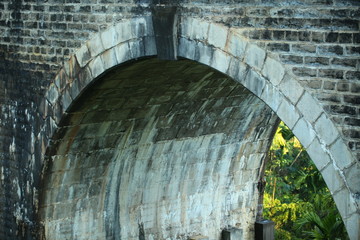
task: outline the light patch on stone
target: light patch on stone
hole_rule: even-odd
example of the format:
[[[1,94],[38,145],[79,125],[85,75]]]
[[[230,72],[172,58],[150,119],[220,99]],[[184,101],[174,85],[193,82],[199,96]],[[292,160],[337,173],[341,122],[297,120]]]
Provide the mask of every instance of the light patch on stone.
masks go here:
[[[318,102],[307,92],[305,92],[300,99],[296,106],[299,110],[310,123],[314,123],[315,121],[320,115],[323,111]]]
[[[208,22],[194,18],[192,20],[191,28],[191,32],[190,39],[195,39],[197,40],[204,41],[209,38],[208,37],[209,26],[209,22]]]
[[[307,151],[317,168],[320,172],[331,160],[330,156],[329,156],[324,147],[320,142],[316,136],[312,143],[308,146]]]
[[[195,57],[195,44],[191,41],[188,40],[184,38],[180,38],[179,42],[178,51],[178,55],[182,57],[184,57],[190,59],[194,59]]]
[[[213,54],[211,65],[214,68],[223,73],[226,73],[227,69],[228,69],[230,60],[230,56],[228,55],[224,52],[220,50],[216,49]]]
[[[93,58],[100,54],[101,53],[105,50],[101,40],[100,34],[97,34],[97,35],[86,43],[90,53],[91,57]]]
[[[125,42],[135,37],[132,34],[130,21],[129,20],[125,20],[120,22],[115,25],[115,30],[116,34],[115,41],[115,45],[117,45]]]
[[[341,170],[349,166],[352,162],[352,157],[347,147],[341,138],[338,138],[336,142],[330,146],[330,152],[334,159],[336,164]]]
[[[100,56],[99,56],[94,59],[94,60],[89,63],[89,67],[91,71],[92,77],[95,78],[104,72],[104,66],[102,60]]]
[[[221,49],[224,49],[226,44],[228,32],[229,28],[223,25],[218,24],[214,23],[211,23],[209,29],[208,38],[208,42],[209,44]]]
[[[282,121],[291,129],[292,129],[300,117],[300,115],[297,111],[295,107],[285,99],[283,99],[277,111],[277,114]]]
[[[208,46],[203,44],[202,42],[198,42],[197,45],[197,52],[198,56],[196,56],[198,59],[198,61],[206,65],[210,65],[212,57],[214,53],[214,52],[212,48]]]
[[[129,44],[127,43],[123,43],[114,47],[114,48],[116,55],[117,61],[118,63],[122,63],[130,59],[130,51]]]
[[[276,86],[281,82],[284,76],[285,72],[285,70],[281,63],[269,57],[267,57],[265,61],[265,63],[263,67],[262,72],[266,78],[267,77],[270,81],[270,82]]]
[[[322,114],[317,120],[315,124],[315,129],[318,134],[324,142],[328,145],[332,144],[339,136],[338,130],[336,128],[333,123],[326,115],[327,114]]]
[[[292,131],[295,135],[300,141],[302,145],[306,148],[309,146],[314,139],[316,134],[315,133],[311,124],[302,118],[300,118],[297,122]]]
[[[249,65],[254,68],[258,70],[261,70],[265,59],[266,53],[265,51],[256,45],[254,44],[248,44],[247,47],[244,61]]]
[[[265,84],[265,80],[256,72],[250,69],[247,74],[244,82],[244,86],[252,92],[257,96],[260,96],[264,87]]]
[[[267,82],[266,81],[264,86],[263,91],[260,97],[273,111],[277,112],[278,108],[280,104],[284,99],[284,97],[277,88],[276,88],[271,84]]]
[[[334,165],[330,164],[322,170],[321,173],[330,191],[333,193],[337,191],[344,186],[344,181],[340,175],[340,172],[338,171],[339,170],[334,168]]]
[[[304,91],[303,87],[293,78],[290,76],[285,74],[284,78],[281,82],[279,86],[281,92],[294,104],[296,104],[303,93]],[[276,71],[276,69],[273,70]]]
[[[247,41],[242,37],[241,36],[237,29],[231,29],[229,33],[229,40],[227,49],[231,55],[232,54],[235,57],[241,59],[239,60],[243,60],[244,57],[247,44]]]
[[[104,64],[104,69],[106,70],[111,68],[112,67],[116,66],[118,64],[117,59],[116,52],[114,48],[112,48],[106,51],[101,55],[102,61]]]
[[[80,49],[77,50],[75,54],[80,66],[80,67],[84,67],[91,59],[91,55],[87,46],[87,44],[85,44],[81,46]]]
[[[115,28],[116,27],[112,26],[105,30],[106,31],[101,32],[101,40],[105,50],[111,48],[117,44],[116,39],[116,35]]]

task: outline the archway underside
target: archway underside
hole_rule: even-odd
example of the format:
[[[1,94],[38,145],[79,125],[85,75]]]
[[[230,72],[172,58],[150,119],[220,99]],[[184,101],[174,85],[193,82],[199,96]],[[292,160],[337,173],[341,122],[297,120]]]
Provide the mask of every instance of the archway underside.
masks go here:
[[[72,105],[68,114],[62,121],[55,137],[45,174],[40,207],[40,219],[44,223],[46,239],[185,239],[193,235],[205,235],[212,239],[219,239],[222,228],[233,227],[241,228],[244,239],[252,238],[258,200],[257,184],[277,119],[276,115],[260,100],[239,84],[211,68],[188,60],[164,61],[153,59],[144,59],[109,71],[87,89]]]

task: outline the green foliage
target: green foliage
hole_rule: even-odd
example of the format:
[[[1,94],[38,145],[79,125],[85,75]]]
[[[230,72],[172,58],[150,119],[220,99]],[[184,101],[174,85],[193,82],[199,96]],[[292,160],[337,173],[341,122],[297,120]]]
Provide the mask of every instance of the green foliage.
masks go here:
[[[348,239],[344,225],[329,191],[321,175],[312,162],[304,149],[291,131],[281,122],[274,137],[273,143],[270,149],[270,159],[265,174],[267,183],[264,196],[264,217],[275,222],[276,234],[276,239]]]

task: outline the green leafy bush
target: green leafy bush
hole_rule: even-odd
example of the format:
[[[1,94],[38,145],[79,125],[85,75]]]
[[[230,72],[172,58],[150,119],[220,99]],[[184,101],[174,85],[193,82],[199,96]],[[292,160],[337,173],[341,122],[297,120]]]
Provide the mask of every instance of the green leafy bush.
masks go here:
[[[269,161],[265,172],[266,186],[264,196],[264,217],[275,222],[276,235],[275,239],[348,239],[345,227],[337,210],[336,206],[326,185],[320,173],[317,169],[300,143],[290,130],[282,123],[280,123],[269,152]]]

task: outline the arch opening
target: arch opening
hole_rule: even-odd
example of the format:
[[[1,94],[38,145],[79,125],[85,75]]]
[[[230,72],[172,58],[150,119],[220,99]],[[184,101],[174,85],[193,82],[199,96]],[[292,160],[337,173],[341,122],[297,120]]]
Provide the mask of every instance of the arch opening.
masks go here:
[[[195,235],[205,235],[218,240],[222,229],[233,227],[241,228],[244,239],[253,238],[253,224],[256,218],[258,190],[257,186],[271,139],[278,122],[277,117],[268,106],[238,83],[213,69],[189,60],[165,61],[149,58],[116,68],[102,76],[73,103],[66,117],[61,121],[45,173],[40,208],[40,218],[44,223],[46,239],[87,239],[91,237],[97,239],[138,239],[146,235],[146,239],[164,239],[168,238],[183,239]]]

